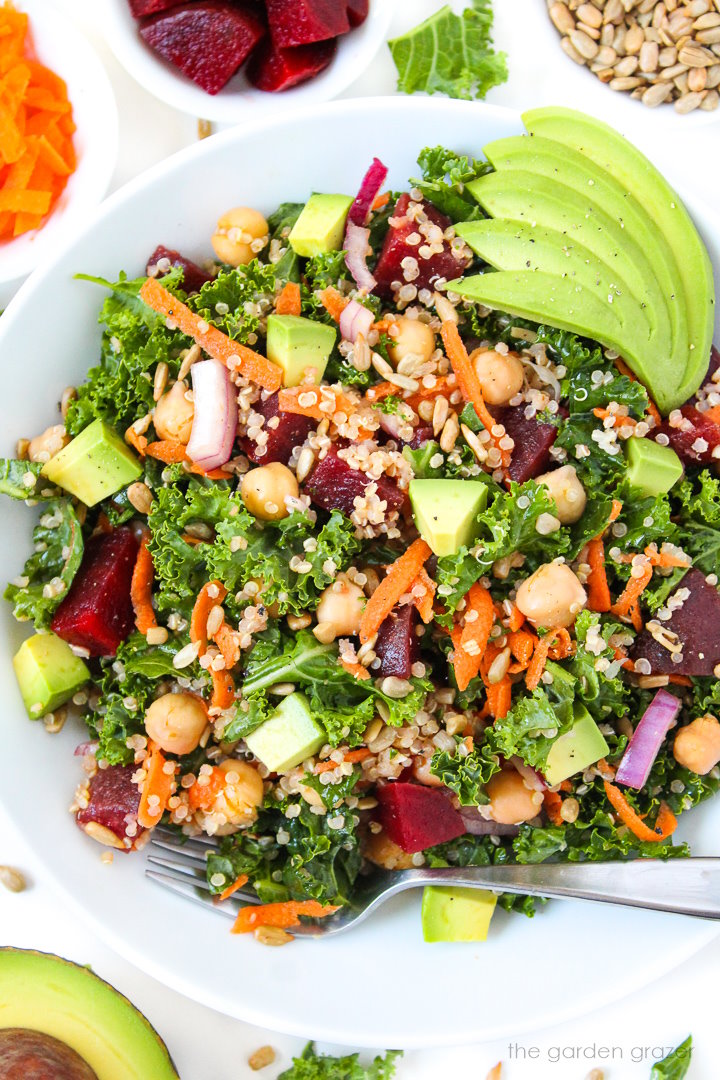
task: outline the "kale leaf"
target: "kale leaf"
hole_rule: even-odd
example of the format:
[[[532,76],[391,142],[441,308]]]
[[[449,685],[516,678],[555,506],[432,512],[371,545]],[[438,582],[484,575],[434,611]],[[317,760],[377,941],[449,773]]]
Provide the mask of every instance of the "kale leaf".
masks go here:
[[[294,1058],[292,1066],[278,1077],[278,1080],[392,1080],[395,1074],[395,1061],[402,1055],[402,1051],[388,1051],[384,1056],[377,1056],[369,1066],[361,1066],[358,1053],[341,1057],[334,1057],[317,1054],[313,1043],[308,1043],[300,1057]]]
[[[492,170],[489,163],[464,156],[460,156],[441,146],[423,148],[418,158],[418,163],[422,171],[422,179],[411,179],[412,186],[420,190],[425,198],[439,210],[449,216],[453,222],[474,220],[484,216],[479,204],[465,191],[465,184]]]
[[[690,1035],[664,1058],[651,1067],[650,1080],[682,1080],[686,1076],[691,1062],[692,1052],[692,1036]]]
[[[0,493],[17,500],[34,500],[51,497],[42,495],[46,485],[39,483],[43,464],[24,460],[0,459]],[[53,496],[57,494],[56,490],[48,487]]]
[[[82,561],[84,545],[81,527],[70,500],[65,497],[48,502],[43,514],[33,532],[33,553],[26,562],[21,577],[7,586],[4,596],[14,605],[14,615],[20,621],[32,620],[37,630],[49,630],[54,612],[66,595]]]
[[[462,740],[458,738],[454,753],[437,750],[432,757],[430,772],[441,780],[443,784],[457,795],[461,806],[475,806],[487,803],[489,799],[484,789],[490,777],[500,769],[498,757],[487,743],[476,745],[468,754]]]

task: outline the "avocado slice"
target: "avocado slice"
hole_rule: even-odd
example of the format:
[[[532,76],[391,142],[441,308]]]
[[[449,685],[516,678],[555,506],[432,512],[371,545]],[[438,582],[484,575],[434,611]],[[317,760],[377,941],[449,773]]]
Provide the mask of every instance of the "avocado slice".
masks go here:
[[[71,1048],[101,1080],[178,1080],[178,1075],[163,1041],[144,1016],[121,994],[87,968],[48,954],[5,947],[0,949],[0,1029],[6,1032],[4,1041],[7,1047],[10,1040],[9,1029],[39,1032]]]
[[[421,535],[436,556],[453,555],[462,545],[469,546],[475,538],[478,524],[478,516],[487,506],[488,486],[480,481],[444,479],[416,479],[409,483],[409,494],[416,526]]]
[[[13,659],[13,666],[27,712],[31,719],[38,719],[68,701],[76,691],[90,679],[90,673],[84,662],[74,654],[68,643],[52,633],[34,635],[23,642]]]
[[[310,257],[331,251],[342,249],[347,215],[354,198],[339,194],[321,194],[317,193],[312,195],[302,210],[289,235],[290,246],[296,254],[305,257]]]
[[[47,462],[42,471],[43,475],[78,498],[88,506],[92,506],[138,479],[142,474],[142,469],[136,457],[116,432],[100,419],[96,419],[59,452]]]
[[[288,387],[307,382],[320,383],[336,340],[336,332],[333,327],[298,316],[272,314],[267,319],[267,358],[282,368],[284,375],[284,385]],[[312,373],[312,379],[307,378]]]
[[[648,438],[639,438],[633,436],[625,442],[625,451],[628,468],[627,476],[630,484],[644,495],[653,496],[668,492],[682,476],[684,471],[683,465],[677,453],[669,446],[664,446]]]
[[[494,913],[498,898],[497,894],[480,889],[452,886],[426,886],[423,891],[421,917],[424,941],[429,943],[442,942],[469,942],[486,940],[491,919]]]
[[[706,371],[712,343],[715,293],[712,268],[707,250],[691,218],[677,194],[660,173],[642,153],[617,132],[599,120],[567,108],[549,107],[529,111],[522,116],[528,133],[551,139],[580,152],[613,175],[646,209],[658,232],[664,235],[674,254],[679,274],[677,281],[682,293],[687,314],[688,351],[684,373],[674,381],[677,389],[666,405],[668,410],[680,404],[693,394],[701,384]],[[651,381],[653,396],[658,398],[656,376]]]
[[[277,773],[286,773],[317,752],[326,741],[326,733],[312,717],[308,701],[305,695],[300,692],[295,692],[283,698],[280,704],[263,724],[245,738],[247,747],[268,770]]]
[[[574,707],[574,723],[570,730],[556,738],[548,754],[543,772],[548,784],[553,787],[579,772],[584,770],[608,754],[609,747],[593,718],[584,706],[577,703]]]

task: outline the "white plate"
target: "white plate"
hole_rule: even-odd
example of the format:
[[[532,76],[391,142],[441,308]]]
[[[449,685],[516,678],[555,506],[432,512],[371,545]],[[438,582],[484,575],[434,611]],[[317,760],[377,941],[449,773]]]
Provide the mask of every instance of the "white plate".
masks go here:
[[[117,59],[145,89],[170,105],[192,115],[223,123],[251,123],[260,118],[284,116],[300,107],[329,100],[337,96],[366,69],[385,40],[396,0],[371,0],[368,16],[364,23],[339,39],[336,53],[327,70],[305,83],[281,93],[264,92],[251,87],[241,69],[217,95],[207,93],[151,49],[139,34],[139,22],[132,17],[127,0],[95,0],[99,5],[98,20]]]
[[[82,835],[66,810],[81,772],[71,752],[84,733],[67,729],[52,738],[25,718],[11,668],[11,656],[24,634],[4,605],[0,625],[0,690],[4,704],[0,799],[63,890],[73,898],[84,921],[126,958],[168,985],[219,1010],[263,1026],[346,1044],[422,1046],[495,1038],[558,1022],[599,1006],[658,977],[709,942],[717,932],[712,924],[659,914],[557,902],[532,920],[498,913],[486,945],[423,945],[417,896],[400,898],[353,933],[327,941],[270,949],[228,934],[229,921],[169,894],[143,879],[143,856],[116,856],[111,868],[100,863],[100,849]],[[354,192],[371,157],[377,153],[390,167],[390,186],[401,189],[416,172],[415,158],[421,147],[438,142],[477,155],[487,141],[522,129],[517,115],[507,110],[442,100],[374,99],[321,106],[243,131],[235,129],[189,148],[113,195],[63,255],[29,279],[0,322],[0,356],[3,362],[2,451],[11,454],[15,438],[36,432],[55,419],[53,407],[65,385],[81,379],[98,354],[97,312],[103,293],[93,285],[72,281],[77,270],[114,278],[120,269],[138,275],[157,243],[177,247],[196,259],[207,254],[215,219],[226,207],[246,202],[268,212],[283,200],[302,200],[313,190]],[[6,501],[2,508],[4,529],[0,577],[16,576],[29,549],[32,512]],[[692,813],[691,830],[698,852],[712,852],[719,820],[717,804]],[[698,206],[692,207],[717,267],[720,263],[720,222]]]
[[[77,233],[106,193],[116,161],[118,132],[117,109],[108,77],[96,53],[71,19],[48,0],[18,0],[17,8],[29,15],[31,36],[37,58],[66,81],[77,129],[74,138],[78,164],[54,210],[43,227],[0,245],[0,303],[14,291],[8,286],[27,275]]]

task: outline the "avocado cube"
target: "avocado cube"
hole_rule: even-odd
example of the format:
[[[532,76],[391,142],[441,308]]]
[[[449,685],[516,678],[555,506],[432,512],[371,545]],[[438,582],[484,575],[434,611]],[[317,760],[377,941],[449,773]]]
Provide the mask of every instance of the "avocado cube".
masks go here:
[[[313,194],[305,205],[289,235],[289,243],[297,255],[309,258],[319,254],[342,249],[347,213],[354,199],[340,194]]]
[[[683,465],[675,451],[669,446],[664,446],[648,438],[631,437],[626,443],[626,453],[628,469],[628,479],[631,485],[644,495],[653,496],[668,492],[683,475]]]
[[[73,694],[90,679],[90,673],[84,662],[74,654],[69,645],[55,634],[48,633],[35,635],[24,641],[13,659],[13,666],[27,712],[31,719],[38,719],[68,701]]]
[[[255,756],[271,773],[287,773],[319,750],[326,740],[326,733],[312,718],[307,698],[299,691],[284,697],[268,720],[246,737],[246,745]]]
[[[142,469],[136,457],[119,436],[100,419],[96,419],[45,465],[41,473],[51,481],[77,497],[88,506],[92,506],[138,479],[142,474]]]
[[[496,894],[483,890],[466,887],[444,886],[427,886],[423,891],[421,918],[424,940],[429,943],[440,942],[466,942],[486,940],[490,923],[498,898]]]
[[[470,546],[477,534],[478,516],[487,506],[488,487],[484,482],[459,479],[415,479],[410,482],[409,492],[415,523],[421,535],[429,545],[435,555],[439,557],[456,553],[462,545]]]
[[[588,711],[581,704],[574,707],[574,723],[572,728],[555,740],[549,752],[543,773],[548,784],[553,787],[577,773],[586,769],[608,754],[609,750],[608,744]]]
[[[321,382],[327,363],[336,341],[336,332],[334,328],[299,316],[272,314],[267,319],[267,357],[284,371],[284,386],[289,387],[311,382],[317,385]]]

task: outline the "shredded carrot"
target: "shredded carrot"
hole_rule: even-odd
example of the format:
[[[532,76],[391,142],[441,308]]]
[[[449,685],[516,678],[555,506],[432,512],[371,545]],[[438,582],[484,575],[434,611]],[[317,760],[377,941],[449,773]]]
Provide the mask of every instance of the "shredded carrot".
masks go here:
[[[327,387],[320,388],[312,385],[301,385],[280,390],[278,400],[278,409],[283,412],[310,417],[319,420],[330,417],[340,409],[347,413],[355,411],[355,405],[341,391],[334,391]],[[319,406],[329,403],[331,407],[323,409]]]
[[[720,405],[716,405],[706,410],[702,415],[704,418],[716,424],[720,424]]]
[[[359,663],[348,661],[341,659],[341,664],[345,671],[361,681],[367,680],[371,678],[370,673],[366,667]]]
[[[614,777],[617,771],[616,767],[608,762],[605,758],[600,758],[597,763],[597,769],[601,776],[606,773],[611,777]]]
[[[623,507],[623,503],[618,499],[614,498],[612,501],[611,511],[608,523],[609,524],[613,523],[619,516],[621,512]]]
[[[536,635],[526,630],[520,629],[513,632],[508,635],[508,644],[513,655],[521,666],[520,670],[526,668],[530,661],[538,640]]]
[[[222,604],[228,592],[221,582],[216,580],[205,584],[198,595],[192,610],[190,625],[190,642],[199,644],[199,657],[205,654],[208,645],[207,626],[208,618],[212,609],[215,605]]]
[[[671,809],[663,802],[660,807],[654,829],[647,826],[642,819],[632,807],[619,787],[605,780],[604,786],[607,797],[617,815],[620,819],[638,839],[648,842],[658,842],[666,839],[674,832],[677,826],[677,820]]]
[[[479,583],[474,583],[466,597],[465,621],[457,644],[452,655],[452,664],[456,682],[460,691],[464,691],[472,680],[479,672],[482,659],[487,647],[495,615],[492,599],[489,590]]]
[[[366,747],[361,747],[354,750],[348,751],[343,757],[343,762],[354,764],[362,761],[372,756],[372,752]],[[332,760],[328,760],[317,763],[314,769],[315,774],[320,774],[327,771],[331,771],[338,767],[338,762]]]
[[[146,443],[145,451],[146,455],[167,464],[180,463],[188,459],[185,445],[177,440],[172,440],[168,439]]]
[[[634,382],[638,381],[636,376],[624,361],[618,357],[614,362],[619,372]],[[648,403],[647,412],[653,418],[658,426],[663,422],[659,411],[653,400],[648,393]]]
[[[152,604],[152,585],[154,577],[154,569],[152,557],[148,549],[148,538],[144,537],[139,547],[131,581],[130,595],[135,617],[135,624],[138,631],[146,635],[149,630],[158,626]]]
[[[509,452],[499,445],[500,439],[492,435],[495,421],[486,406],[480,382],[459,334],[456,323],[450,321],[442,322],[441,333],[447,355],[457,379],[459,388],[464,398],[474,406],[477,416],[487,430],[501,455],[503,466],[509,464]]]
[[[334,287],[328,287],[319,293],[319,298],[324,307],[335,321],[338,322],[343,311],[349,302],[349,298],[343,297]]]
[[[612,603],[606,575],[603,538],[599,536],[591,540],[587,546],[587,561],[590,567],[590,573],[587,580],[588,598],[588,607],[595,612],[609,612]]]
[[[219,629],[215,634],[213,638],[221,653],[224,661],[226,670],[231,670],[238,662],[240,658],[240,650],[237,632],[233,631],[227,623],[223,622]]]
[[[369,403],[373,405],[378,402],[389,396],[397,395],[399,388],[394,384],[390,382],[384,381],[369,387],[366,393],[366,397]]]
[[[486,694],[489,711],[493,718],[498,719],[504,718],[510,710],[511,702],[512,682],[507,674],[503,679],[496,683],[487,685],[486,688]]]
[[[386,191],[378,194],[373,201],[371,209],[374,211],[378,211],[386,206],[390,199],[390,192]]]
[[[187,533],[180,534],[183,541],[191,546],[195,546],[206,543],[211,542],[191,535]]]
[[[137,433],[132,424],[126,431],[124,437],[125,441],[131,445],[136,450],[140,456],[145,456],[147,451],[148,441],[146,437]]]
[[[562,805],[562,798],[558,793],[548,789],[543,792],[543,803],[545,811],[552,824],[558,826],[563,824],[563,819],[560,812]]]
[[[511,601],[507,602],[511,605],[510,615],[508,617],[507,623],[508,629],[512,632],[519,630],[525,622],[525,616],[516,605]]]
[[[411,586],[411,595],[416,586],[422,586],[425,590],[422,596],[417,596],[413,595],[413,603],[421,618],[423,623],[427,624],[433,619],[433,608],[436,589],[436,584],[423,566]]]
[[[566,655],[570,654],[565,650],[569,647],[565,644],[565,637],[570,641],[568,632],[562,628],[549,629],[543,636],[539,637],[530,662],[527,669],[525,682],[528,690],[534,691],[540,683],[550,651],[559,636],[562,643],[560,651]]]
[[[262,356],[211,326],[162,286],[157,279],[147,278],[140,291],[141,299],[153,309],[177,326],[180,331],[193,339],[210,356],[223,363],[231,370],[235,370],[272,393],[281,387],[283,375],[281,368]]]
[[[458,389],[457,378],[453,375],[451,376],[442,376],[436,377],[432,386],[425,386],[421,383],[420,389],[405,399],[416,412],[421,402],[442,395],[448,396]]]
[[[638,607],[638,599],[651,580],[653,571],[653,566],[649,562],[641,568],[641,574],[636,577],[631,577],[621,595],[616,602],[610,609],[611,613],[621,618],[634,618]]]
[[[173,763],[172,771],[166,771],[167,760],[160,749],[151,744],[150,752],[144,763],[145,777],[143,783],[137,817],[138,823],[144,828],[150,829],[157,825],[166,808],[175,786],[174,776],[176,767]],[[152,798],[157,797],[157,802]]]
[[[229,708],[233,703],[235,699],[235,686],[234,681],[230,673],[225,670],[218,671],[212,670],[213,691],[211,701],[211,707],[223,711]]]
[[[688,676],[676,674],[672,674],[668,676],[670,684],[686,687],[692,687],[692,680]]]
[[[301,295],[299,283],[288,281],[279,294],[276,299],[275,310],[278,315],[286,315],[301,316]]]
[[[247,874],[240,874],[233,883],[221,892],[215,899],[218,902],[222,902],[230,897],[247,883],[249,879]]]
[[[550,645],[549,650],[549,657],[553,660],[560,660],[566,658],[574,653],[574,645],[567,628],[558,628],[553,631],[554,639]]]
[[[300,924],[300,916],[316,918],[326,917],[338,910],[337,906],[323,905],[313,899],[304,901],[289,901],[259,905],[248,905],[240,910],[231,932],[236,934],[249,932],[262,926],[269,926],[286,929]]]
[[[610,412],[612,410],[605,408],[595,408],[592,410],[594,417],[604,420],[611,416],[615,418],[614,426],[620,427],[625,426],[632,427],[636,426],[637,421],[628,415]]]
[[[389,568],[386,576],[369,599],[361,617],[359,636],[361,643],[367,642],[379,629],[385,618],[389,615],[401,596],[408,591],[412,583],[432,553],[428,544],[422,539],[417,539],[410,546]]]
[[[226,776],[223,770],[217,767],[212,767],[211,773],[203,778],[207,783],[200,784],[197,779],[188,790],[188,799],[191,810],[210,810],[217,796],[224,789],[226,782]]]

